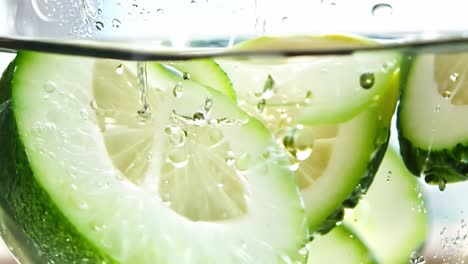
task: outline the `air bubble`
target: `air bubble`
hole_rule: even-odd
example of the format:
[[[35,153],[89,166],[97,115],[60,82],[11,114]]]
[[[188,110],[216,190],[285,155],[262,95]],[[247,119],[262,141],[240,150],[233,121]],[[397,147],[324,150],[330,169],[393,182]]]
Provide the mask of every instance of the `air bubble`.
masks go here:
[[[373,6],[371,11],[373,16],[380,17],[388,16],[392,15],[393,11],[393,7],[389,4],[385,3],[379,3]]]
[[[459,73],[454,73],[450,75],[450,79],[452,82],[456,82],[457,81],[459,77]]]
[[[204,113],[200,112],[195,112],[193,116],[193,124],[196,126],[204,126],[206,123],[206,118]]]
[[[250,155],[246,153],[241,155],[236,159],[236,160],[234,165],[237,171],[241,172],[246,171],[248,170],[250,161]]]
[[[204,103],[203,110],[206,112],[204,113],[209,113],[211,110],[213,106],[213,99],[211,98],[206,98]]]
[[[184,146],[187,138],[187,131],[178,126],[174,125],[170,125],[165,128],[165,132],[168,137],[169,141],[173,146],[180,147]]]
[[[260,102],[259,100],[256,106],[257,110],[259,113],[263,113],[266,105],[266,101],[265,99],[261,99]]]
[[[305,146],[306,147],[301,147],[296,149],[295,154],[296,159],[300,161],[303,161],[309,158],[312,152],[312,148]]]
[[[444,97],[442,98],[449,99],[450,99],[450,98],[452,94],[452,92],[448,90],[445,90],[442,95]]]
[[[184,88],[182,84],[180,83],[178,83],[174,86],[173,91],[173,96],[177,98],[179,98],[183,96],[183,92]]]
[[[188,165],[188,158],[186,154],[183,150],[179,149],[174,149],[170,151],[168,155],[168,161],[172,164],[177,168],[182,168]]]
[[[116,68],[115,72],[117,72],[115,73],[119,75],[123,74],[124,68],[123,64],[119,64]]]
[[[112,20],[112,26],[115,28],[120,28],[121,24],[121,21],[120,20],[115,18],[115,19]]]
[[[51,81],[47,81],[44,85],[43,88],[45,92],[49,93],[53,93],[57,88],[57,84],[56,86],[55,82]]]
[[[313,94],[311,90],[308,90],[306,93],[304,102],[307,104],[310,104],[311,102],[311,101]]]
[[[100,30],[104,29],[104,23],[100,21],[98,21],[95,23],[96,29]]]
[[[365,89],[369,89],[373,86],[375,81],[375,77],[373,73],[369,72],[361,74],[360,79],[360,83],[361,87]]]

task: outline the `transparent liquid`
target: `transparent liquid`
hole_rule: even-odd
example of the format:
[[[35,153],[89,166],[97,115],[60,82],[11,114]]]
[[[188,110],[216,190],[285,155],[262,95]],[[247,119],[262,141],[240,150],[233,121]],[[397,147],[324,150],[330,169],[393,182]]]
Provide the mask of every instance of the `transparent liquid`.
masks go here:
[[[73,44],[54,43],[42,44],[23,42],[26,49],[49,51],[53,48],[55,52],[91,57],[109,57],[122,60],[133,59],[144,61],[136,64],[137,81],[139,92],[135,112],[135,119],[146,124],[153,124],[157,109],[153,109],[147,95],[149,87],[146,78],[147,65],[158,59],[166,63],[170,60],[185,61],[196,58],[228,59],[235,61],[249,61],[253,64],[269,66],[269,62],[274,63],[281,60],[299,58],[304,61],[311,60],[326,60],[340,56],[344,58],[357,54],[365,56],[379,56],[380,52],[397,51],[405,52],[406,56],[452,53],[462,56],[468,45],[464,39],[429,43],[389,44],[389,46],[365,48],[345,47],[327,50],[275,50],[259,52],[226,52],[222,49],[196,50],[173,52],[151,50],[140,52],[123,47],[112,49],[100,44],[88,50]],[[421,176],[417,191],[424,193],[424,213],[429,218],[428,235],[423,244],[408,255],[408,263],[463,263],[468,260],[466,256],[468,248],[466,221],[466,214],[468,207],[465,202],[467,182],[426,184]],[[240,107],[257,118],[264,118],[266,126],[276,129],[271,131],[279,143],[285,149],[290,161],[290,170],[295,173],[303,162],[309,159],[314,152],[314,146],[306,144],[297,145],[296,141],[300,137],[307,138],[309,134],[301,134],[303,124],[298,123],[293,126],[274,125],[278,118],[287,124],[289,116],[294,115],[293,110],[287,108],[272,119],[267,118],[272,111],[270,99],[282,96],[276,91],[275,75],[268,75],[267,79],[261,80],[262,86],[251,91],[251,101],[236,101]],[[218,103],[207,96],[203,102],[194,102],[200,110],[190,115],[174,113],[175,125],[165,127],[164,131],[170,143],[177,147],[181,147],[194,138],[188,138],[186,129],[212,127],[207,132],[209,145],[217,143],[219,134],[217,127],[232,125],[244,126],[244,120],[228,119],[222,117],[210,118],[212,107]],[[49,257],[42,253],[40,241],[31,239],[30,235],[24,233],[14,219],[14,213],[8,210],[9,206],[0,199],[2,210],[0,215],[2,236],[16,257],[23,263],[51,263]],[[236,155],[228,151],[218,157],[241,176],[248,159],[246,155]],[[372,90],[376,82],[374,72],[364,71],[354,77],[356,82],[364,90]],[[168,155],[169,162],[176,168],[184,168],[188,163],[186,154],[174,150]],[[179,214],[185,214],[170,200],[170,190],[159,194],[162,201]],[[301,101],[296,103],[298,109],[306,108],[314,93],[304,89]],[[173,98],[182,98],[187,88],[177,82],[172,88]],[[390,145],[398,149],[397,129],[393,123],[391,132]],[[154,153],[149,152],[138,162],[150,164],[156,159]],[[464,76],[462,72],[453,72],[446,76],[447,80],[453,82]],[[43,87],[46,94],[54,94],[57,88],[53,83],[46,83]],[[187,72],[179,72],[186,81],[194,78]],[[115,68],[116,73],[115,78],[119,78],[123,71],[119,66]],[[226,183],[216,183],[217,189],[223,191]],[[386,137],[375,144],[385,145]],[[196,213],[189,216],[183,215],[189,219],[198,217]],[[113,124],[104,124],[105,129],[111,129]],[[393,215],[395,223],[399,221],[399,215]],[[89,113],[85,111],[82,118],[88,118]],[[98,111],[100,106],[97,102],[97,106],[92,108]],[[218,45],[219,41],[212,41],[214,46]],[[127,179],[133,183],[139,180]],[[224,220],[233,216],[225,215]],[[433,112],[436,116],[440,109]],[[280,128],[288,128],[286,132]],[[388,181],[393,181],[390,175]],[[341,74],[335,77],[340,78]]]

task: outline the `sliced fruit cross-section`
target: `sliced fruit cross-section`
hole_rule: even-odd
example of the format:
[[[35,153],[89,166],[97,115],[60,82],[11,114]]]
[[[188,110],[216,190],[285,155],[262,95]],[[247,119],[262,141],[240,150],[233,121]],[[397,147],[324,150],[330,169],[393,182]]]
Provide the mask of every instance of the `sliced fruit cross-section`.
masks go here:
[[[398,74],[400,55],[396,52],[369,52],[342,56],[314,56],[251,58],[220,58],[216,60],[231,79],[241,107],[264,123],[284,147],[290,158],[291,170],[295,171],[296,181],[301,189],[309,221],[310,231],[327,232],[343,216],[341,206],[353,207],[369,185],[385,151],[391,119],[399,92],[398,88],[399,82]],[[324,47],[348,44],[353,45],[370,45],[368,41],[347,37],[330,36],[314,37],[299,37],[286,38],[261,38],[239,45],[238,49],[253,50],[266,48],[295,49],[307,47]]]
[[[34,239],[45,257],[57,263],[80,263],[86,261],[93,263],[254,263],[290,263],[304,258],[300,251],[308,236],[303,206],[288,166],[287,158],[266,128],[237,107],[228,96],[174,74],[160,63],[148,64],[148,99],[152,115],[150,119],[138,115],[139,105],[135,63],[97,60],[87,58],[29,53],[20,53],[2,80],[0,105],[8,104],[1,121],[2,133],[0,139],[2,150],[0,157],[0,193],[15,213],[15,218],[28,236]]]
[[[403,88],[398,114],[398,122],[400,149],[406,165],[413,174],[425,177],[426,182],[439,185],[440,189],[444,189],[446,183],[462,181],[467,180],[468,166],[468,124],[465,119],[468,114],[468,96],[467,73],[468,53],[460,54],[425,54],[414,57],[410,63],[408,78]]]

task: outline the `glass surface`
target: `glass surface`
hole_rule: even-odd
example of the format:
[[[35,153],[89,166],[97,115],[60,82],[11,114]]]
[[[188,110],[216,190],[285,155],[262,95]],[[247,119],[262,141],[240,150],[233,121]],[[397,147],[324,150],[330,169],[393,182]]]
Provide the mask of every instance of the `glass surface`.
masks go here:
[[[217,0],[0,0],[0,68],[5,70],[0,87],[0,234],[18,263],[411,263],[463,263],[468,260],[466,153],[467,128],[464,124],[468,90],[465,83],[468,48],[468,24],[465,0],[438,1],[244,0],[233,1]],[[0,248],[0,264],[12,260]],[[16,68],[6,68],[11,61]]]

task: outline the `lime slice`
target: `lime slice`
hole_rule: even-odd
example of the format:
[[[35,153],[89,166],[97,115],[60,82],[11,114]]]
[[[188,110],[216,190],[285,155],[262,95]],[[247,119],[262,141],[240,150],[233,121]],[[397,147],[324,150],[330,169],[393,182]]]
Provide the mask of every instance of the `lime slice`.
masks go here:
[[[361,242],[357,236],[356,236],[344,226],[337,226],[327,234],[314,236],[314,238],[312,242],[308,244],[309,250],[308,264],[326,263],[329,264],[373,264],[377,263],[374,257],[365,244]]]
[[[408,77],[402,92],[401,101],[398,112],[398,126],[401,152],[406,165],[411,172],[417,176],[424,176],[426,182],[438,185],[441,190],[445,189],[446,183],[466,181],[467,177],[468,165],[466,160],[468,139],[468,125],[466,121],[468,98],[467,68],[468,58],[467,53],[447,54],[426,54],[413,57],[407,62],[409,66]]]
[[[291,263],[303,260],[301,251],[308,236],[303,206],[288,166],[287,158],[266,128],[237,107],[230,98],[217,91],[182,78],[161,64],[148,64],[148,100],[152,116],[136,114],[140,108],[135,63],[32,53],[20,53],[3,77],[0,95],[0,105],[4,106],[1,121],[0,145],[4,146],[0,156],[0,193],[15,213],[14,217],[27,235],[32,238],[47,260],[57,263],[215,263],[220,260],[224,263]]]
[[[216,60],[230,77],[236,90],[240,106],[250,114],[263,122],[275,136],[278,142],[282,144],[289,156],[292,169],[304,200],[311,231],[328,232],[343,215],[342,207],[353,207],[372,181],[375,172],[379,165],[386,147],[390,124],[399,92],[399,67],[400,55],[395,52],[370,52],[353,54],[348,56],[333,56],[315,57],[311,56],[289,57],[228,59],[222,58]],[[301,49],[305,47],[338,46],[348,43],[352,45],[370,45],[368,41],[349,37],[328,36],[318,37],[308,37],[301,36],[286,38],[261,38],[239,44],[239,49],[275,48]]]
[[[416,178],[408,171],[400,157],[394,150],[389,148],[387,152],[371,187],[356,207],[346,215],[344,225],[354,231],[371,250],[375,255],[379,263],[407,263],[412,253],[417,251],[423,244],[427,237],[429,228],[429,217],[426,213],[423,190]]]
[[[299,106],[300,110],[296,118],[303,124],[322,124],[343,122],[348,120],[380,98],[383,91],[387,90],[389,85],[393,84],[394,74],[400,63],[400,53],[393,51],[382,51],[380,52],[356,52],[350,55],[336,56],[300,56],[287,58],[279,56],[261,60],[246,58],[221,58],[217,61],[230,78],[239,98],[248,105],[267,105],[271,108],[280,107],[287,107],[291,112]],[[318,37],[265,37],[241,43],[234,49],[250,50],[277,49],[300,50],[309,48],[328,48],[348,46],[360,46],[377,45],[377,43],[353,37],[332,35],[325,35]],[[271,87],[267,86],[268,82],[275,84]]]
[[[166,62],[165,64],[173,67],[182,72],[182,77],[186,79],[190,79],[196,82],[201,83],[207,86],[217,90],[221,92],[235,100],[236,96],[235,90],[233,89],[232,84],[228,76],[216,62],[212,59],[192,59],[194,60],[182,61],[176,61]]]

